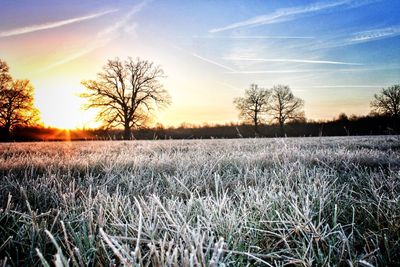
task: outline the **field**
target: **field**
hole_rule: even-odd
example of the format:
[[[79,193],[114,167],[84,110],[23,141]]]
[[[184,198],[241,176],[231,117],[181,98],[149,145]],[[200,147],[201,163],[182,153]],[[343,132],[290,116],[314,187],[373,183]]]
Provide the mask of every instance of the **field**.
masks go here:
[[[400,265],[400,136],[379,137],[372,137],[257,139],[211,140],[30,143],[0,144],[0,266],[28,266],[33,265],[54,266],[107,266],[111,265],[144,266],[391,266]]]

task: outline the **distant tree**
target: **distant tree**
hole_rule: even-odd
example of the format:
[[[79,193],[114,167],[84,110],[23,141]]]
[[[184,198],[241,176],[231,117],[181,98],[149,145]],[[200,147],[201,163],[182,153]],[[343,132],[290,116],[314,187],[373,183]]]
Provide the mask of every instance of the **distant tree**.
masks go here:
[[[124,61],[117,58],[113,60],[108,60],[102,72],[98,73],[96,80],[83,81],[82,83],[88,91],[80,96],[88,99],[87,108],[95,108],[99,110],[97,118],[105,124],[106,128],[123,126],[124,132],[124,139],[127,140],[131,138],[131,132],[132,128],[142,126],[148,121],[155,107],[167,106],[170,102],[170,96],[160,83],[160,79],[164,77],[164,73],[161,68],[148,61],[139,59],[133,60],[131,57]]]
[[[6,62],[0,60],[0,125],[2,129],[2,139],[9,140],[13,129],[18,126],[26,126],[38,123],[39,119],[39,112],[34,106],[34,89],[28,80],[13,80],[9,72],[9,68]]]
[[[349,121],[349,119],[347,115],[348,114],[342,113],[341,112],[338,116],[338,119],[336,120],[340,121],[345,122]]]
[[[0,89],[2,89],[2,90],[8,86],[12,81],[12,78],[9,72],[9,68],[8,64],[4,61],[0,59]]]
[[[304,101],[302,99],[295,97],[288,86],[281,85],[277,85],[272,88],[271,92],[271,96],[269,113],[274,121],[278,123],[280,127],[280,133],[283,137],[284,133],[284,124],[291,121],[304,120],[304,113],[303,109],[304,105]]]
[[[400,118],[400,85],[394,85],[392,86],[387,88],[383,88],[379,94],[374,94],[374,99],[371,103],[372,111],[372,113],[382,115],[386,115],[398,118],[399,116]]]
[[[245,97],[239,97],[234,99],[234,103],[239,111],[239,116],[243,121],[247,122],[251,122],[254,126],[254,131],[256,135],[259,135],[259,125],[265,121],[265,116],[267,112],[269,107],[268,103],[270,96],[270,91],[266,89],[260,88],[256,84],[252,84],[249,89],[245,90]]]

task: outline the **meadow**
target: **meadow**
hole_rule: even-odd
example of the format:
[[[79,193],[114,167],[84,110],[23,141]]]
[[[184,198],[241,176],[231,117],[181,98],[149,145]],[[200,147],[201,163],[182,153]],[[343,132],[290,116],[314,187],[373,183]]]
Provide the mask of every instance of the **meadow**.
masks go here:
[[[266,139],[186,140],[7,143],[0,145],[0,266],[121,266],[374,266],[400,266],[400,136],[369,137],[276,138]]]

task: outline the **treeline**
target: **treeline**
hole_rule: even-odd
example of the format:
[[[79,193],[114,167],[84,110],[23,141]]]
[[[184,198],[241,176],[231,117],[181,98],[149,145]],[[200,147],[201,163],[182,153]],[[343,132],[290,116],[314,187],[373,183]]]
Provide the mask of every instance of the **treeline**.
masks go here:
[[[164,89],[160,79],[165,77],[162,69],[150,61],[130,58],[124,60],[116,59],[108,61],[95,80],[86,80],[81,82],[87,91],[80,96],[87,99],[86,108],[97,108],[97,118],[108,130],[101,129],[93,130],[65,130],[42,127],[40,121],[39,111],[34,105],[34,89],[29,80],[16,80],[10,75],[9,68],[6,62],[0,59],[0,141],[102,140],[163,139],[221,138],[316,136],[364,135],[400,134],[400,84],[384,88],[376,94],[370,103],[371,109],[371,115],[360,117],[353,116],[349,118],[343,113],[336,120],[321,122],[307,121],[304,111],[304,101],[293,94],[289,86],[285,85],[276,85],[269,89],[260,87],[256,84],[251,84],[242,97],[235,98],[233,102],[238,111],[242,123],[210,126],[187,126],[165,128],[159,127],[150,128],[146,127],[153,116],[153,111],[167,106],[171,103],[168,91]]]
[[[310,121],[294,122],[288,123],[285,127],[285,136],[291,137],[333,136],[368,135],[379,135],[400,134],[400,119],[389,116],[377,116],[372,115],[359,117],[353,116],[349,118],[342,113],[339,118],[329,121]],[[132,139],[143,140],[166,139],[200,139],[223,138],[248,138],[255,137],[254,126],[249,124],[238,124],[230,123],[232,124],[205,126],[184,125],[179,127],[171,127],[165,128],[161,126],[153,128],[144,128],[132,131]],[[120,140],[124,139],[124,131],[116,129],[107,130],[99,129],[62,130],[54,128],[32,127],[21,127],[15,129],[13,141],[54,141],[77,140]],[[276,137],[280,136],[280,124],[266,125],[259,125],[259,132],[258,137]]]

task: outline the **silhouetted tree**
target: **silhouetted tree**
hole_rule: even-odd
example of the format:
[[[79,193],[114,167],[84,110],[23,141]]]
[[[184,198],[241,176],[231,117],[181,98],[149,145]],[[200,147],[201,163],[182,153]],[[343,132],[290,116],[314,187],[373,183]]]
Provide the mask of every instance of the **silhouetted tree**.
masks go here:
[[[303,109],[304,105],[304,101],[302,99],[295,97],[288,86],[278,85],[273,87],[271,91],[271,95],[269,113],[272,117],[272,120],[278,123],[280,127],[280,132],[283,137],[284,134],[284,124],[291,121],[304,120],[304,113]]]
[[[259,133],[259,125],[265,121],[265,116],[268,110],[268,103],[270,96],[270,91],[266,89],[260,88],[256,84],[252,84],[249,89],[245,90],[245,97],[239,97],[234,99],[234,103],[239,111],[239,117],[246,122],[251,122],[254,126],[254,131],[257,136]]]
[[[13,129],[18,126],[26,126],[34,124],[39,121],[39,112],[34,106],[34,89],[28,80],[13,80],[9,72],[9,68],[6,62],[0,60],[0,125],[3,131],[2,138],[6,140],[9,140]]]
[[[344,113],[340,113],[338,116],[338,119],[336,120],[343,122],[348,122],[349,120],[348,116],[346,116],[348,115]]]
[[[374,96],[374,100],[371,102],[372,112],[373,113],[381,115],[386,115],[394,117],[400,117],[400,85],[394,85],[392,86],[387,88],[383,88],[379,94],[375,94]]]
[[[122,126],[124,129],[124,140],[131,139],[131,129],[145,124],[155,107],[167,106],[170,102],[170,97],[167,91],[164,89],[159,80],[164,77],[164,73],[161,68],[148,61],[139,59],[133,60],[131,57],[124,61],[117,58],[109,61],[104,67],[102,72],[98,73],[97,80],[90,80],[82,82],[88,92],[80,95],[88,99],[87,108],[96,108],[99,110],[98,117],[104,124],[107,128]]]

